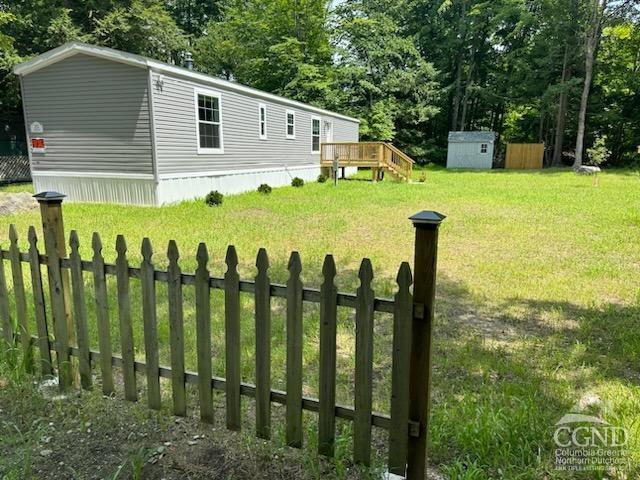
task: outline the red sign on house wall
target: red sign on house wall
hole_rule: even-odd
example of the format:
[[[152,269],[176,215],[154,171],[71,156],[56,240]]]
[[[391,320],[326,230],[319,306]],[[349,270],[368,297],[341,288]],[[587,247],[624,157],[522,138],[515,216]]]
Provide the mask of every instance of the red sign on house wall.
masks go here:
[[[45,151],[45,142],[44,138],[32,138],[31,141],[32,152],[35,153],[44,153]]]

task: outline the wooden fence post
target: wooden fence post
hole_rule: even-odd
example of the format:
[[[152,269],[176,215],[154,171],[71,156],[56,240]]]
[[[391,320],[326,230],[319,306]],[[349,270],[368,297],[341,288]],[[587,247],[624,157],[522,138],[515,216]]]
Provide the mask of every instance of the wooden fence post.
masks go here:
[[[426,471],[428,423],[430,402],[432,339],[432,328],[436,279],[437,249],[439,225],[446,216],[433,211],[423,211],[410,217],[415,229],[414,286],[413,296],[414,304],[410,366],[409,419],[419,423],[419,436],[409,437],[407,475],[407,480],[424,480]]]
[[[76,374],[68,349],[74,343],[71,288],[69,271],[61,269],[60,258],[66,258],[65,238],[61,205],[65,195],[55,192],[42,192],[34,195],[40,206],[47,261],[49,286],[51,297],[57,359],[59,374],[59,387],[63,389],[73,384]]]
[[[67,258],[66,243],[66,237],[64,229],[62,206],[62,202],[66,195],[56,192],[46,191],[33,195],[40,205],[41,216],[45,243],[45,252],[47,256],[49,255],[47,237],[50,232],[54,236],[57,253],[58,258]],[[72,306],[71,283],[69,271],[62,269],[61,275],[66,323],[69,343],[73,344],[75,341],[72,311]]]

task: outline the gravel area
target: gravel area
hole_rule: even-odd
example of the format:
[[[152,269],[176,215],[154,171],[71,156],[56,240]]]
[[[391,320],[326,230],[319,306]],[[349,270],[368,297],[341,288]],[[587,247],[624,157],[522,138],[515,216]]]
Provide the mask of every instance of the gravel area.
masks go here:
[[[17,193],[0,193],[0,216],[9,215],[32,210],[38,208],[38,203],[32,196],[32,194],[27,192],[21,192]]]

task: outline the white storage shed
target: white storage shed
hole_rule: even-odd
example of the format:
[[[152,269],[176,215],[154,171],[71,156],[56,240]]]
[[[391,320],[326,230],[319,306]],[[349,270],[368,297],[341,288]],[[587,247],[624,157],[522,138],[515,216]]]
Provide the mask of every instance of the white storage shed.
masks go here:
[[[494,131],[456,131],[454,132],[449,132],[448,139],[447,168],[491,169],[493,164],[494,145],[496,136]]]

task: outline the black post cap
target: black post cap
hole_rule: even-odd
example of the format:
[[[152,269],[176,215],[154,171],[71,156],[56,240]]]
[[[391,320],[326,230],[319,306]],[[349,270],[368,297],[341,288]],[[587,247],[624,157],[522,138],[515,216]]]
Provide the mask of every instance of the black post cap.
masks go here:
[[[61,203],[66,196],[62,193],[51,191],[43,191],[32,196],[40,203]]]
[[[413,223],[414,226],[430,225],[437,226],[446,218],[446,216],[437,212],[425,210],[415,214],[409,218]]]

